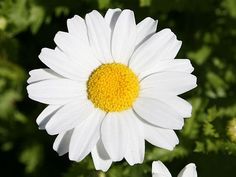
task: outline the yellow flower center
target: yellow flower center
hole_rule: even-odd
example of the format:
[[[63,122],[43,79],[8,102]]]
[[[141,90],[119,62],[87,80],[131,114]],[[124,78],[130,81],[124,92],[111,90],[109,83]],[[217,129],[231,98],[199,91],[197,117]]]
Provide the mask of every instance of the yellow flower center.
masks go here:
[[[139,82],[138,78],[130,68],[125,65],[118,63],[111,63],[109,64],[103,64],[93,71],[88,80],[87,85],[87,89],[88,97],[93,103],[97,107],[101,109],[106,112],[118,112],[126,110],[130,108],[137,97],[139,93]]]

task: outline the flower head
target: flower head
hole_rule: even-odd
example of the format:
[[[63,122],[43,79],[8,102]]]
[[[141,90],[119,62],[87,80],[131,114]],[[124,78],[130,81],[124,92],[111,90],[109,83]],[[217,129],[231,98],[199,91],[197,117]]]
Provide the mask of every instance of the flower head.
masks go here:
[[[152,167],[152,171],[153,177],[171,177],[171,175],[169,171],[164,164],[160,161],[155,161],[154,163],[153,161]],[[197,177],[196,165],[192,163],[189,164],[182,169],[178,176],[179,177]]]
[[[165,29],[156,33],[157,21],[148,17],[136,25],[133,10],[109,9],[104,18],[98,11],[93,11],[85,16],[85,20],[77,15],[67,21],[68,32],[58,32],[54,39],[57,47],[53,49],[43,48],[39,56],[40,60],[50,68],[31,70],[27,89],[30,98],[37,101],[48,105],[39,116],[37,120],[40,129],[45,129],[51,135],[58,135],[52,147],[61,155],[68,152],[70,160],[80,161],[91,152],[96,169],[107,170],[113,161],[119,161],[125,158],[130,165],[144,162],[145,140],[156,146],[171,150],[178,144],[178,139],[174,131],[181,129],[184,123],[184,117],[191,117],[191,104],[177,96],[196,87],[196,77],[190,74],[194,70],[188,59],[174,59],[182,45],[171,30]]]

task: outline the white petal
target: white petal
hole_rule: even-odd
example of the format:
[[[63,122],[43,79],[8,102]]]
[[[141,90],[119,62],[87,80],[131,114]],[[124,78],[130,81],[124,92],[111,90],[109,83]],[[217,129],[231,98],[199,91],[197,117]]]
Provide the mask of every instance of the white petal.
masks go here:
[[[105,172],[109,169],[112,163],[112,162],[107,152],[106,151],[102,142],[101,139],[100,139],[97,144],[94,148],[91,153],[92,153],[93,162],[96,170],[101,170]]]
[[[177,51],[172,49],[177,47],[175,46],[179,46],[180,41],[177,40],[175,35],[172,31],[168,29],[165,29],[155,34],[146,41],[138,48],[135,51],[130,61],[130,66],[135,72],[139,74],[143,71],[148,70],[158,63],[160,60],[164,60],[173,59],[173,53]]]
[[[153,35],[156,31],[158,21],[156,19],[156,21],[149,17],[146,18],[139,23],[137,25],[137,33],[136,44],[136,48],[138,47],[145,41]]]
[[[145,138],[147,141],[155,146],[170,150],[173,150],[175,146],[179,143],[178,137],[177,136],[173,130],[165,129],[154,126],[151,125],[142,121],[143,130]]]
[[[58,156],[62,156],[63,155],[69,151],[69,146],[71,138],[73,131],[74,130],[68,130],[70,131],[63,132],[58,135],[55,140],[53,145],[53,149],[60,155]]]
[[[136,26],[135,19],[133,11],[129,10],[123,10],[120,15],[117,21],[113,32],[112,41],[112,55],[115,61],[120,63],[127,64],[133,52],[135,47],[136,35],[136,30],[137,30]]]
[[[46,80],[34,83],[27,86],[27,90],[30,98],[37,101],[47,104],[65,104],[78,97],[86,97],[86,87],[85,85],[75,81],[67,79],[54,79],[52,80]]]
[[[32,83],[44,80],[56,79],[63,78],[63,77],[53,71],[53,70],[46,68],[45,69],[43,68],[39,69],[32,70],[29,72],[30,76],[30,77],[27,81],[27,83],[31,84]]]
[[[73,134],[71,138],[71,142],[69,148],[69,156],[70,160],[79,161],[80,161],[86,157],[91,151],[94,148],[98,141],[100,137],[100,130],[101,122],[105,116],[105,112],[101,111],[97,108],[90,116],[79,125],[75,128]]]
[[[108,9],[108,11],[106,13],[104,18],[105,18],[106,23],[110,26],[111,30],[111,33],[113,33],[114,28],[118,18],[121,13],[121,9],[117,8],[115,9]]]
[[[71,60],[77,65],[78,65],[79,69],[77,72],[84,75],[85,74],[86,79],[94,69],[98,67],[101,63],[96,59],[92,52],[92,51],[91,47],[82,40],[82,39],[74,37],[74,36],[68,33],[59,31],[55,36],[54,40],[57,45],[69,58]]]
[[[182,129],[183,123],[184,125],[183,119],[178,113],[169,106],[166,104],[158,100],[154,99],[147,98],[143,98],[139,97],[133,106],[134,109],[137,114],[143,119],[150,123],[163,128],[174,129]]]
[[[47,124],[46,127],[47,132],[51,135],[54,135],[71,129],[77,126],[83,122],[86,118],[93,114],[96,110],[91,102],[85,99],[76,99],[76,101],[74,101],[65,105],[59,110],[54,114]]]
[[[130,165],[133,165],[138,163],[142,163],[144,159],[145,143],[144,139],[142,126],[140,122],[132,110],[128,110],[130,111],[125,111],[125,114],[123,116],[125,120],[126,128],[127,129],[126,132],[127,132],[126,137],[126,141],[127,145],[125,153],[125,158]]]
[[[84,19],[77,15],[76,15],[72,18],[67,20],[67,25],[69,33],[71,34],[76,38],[78,38],[78,40],[82,40],[84,44],[85,43],[88,47],[89,43],[88,38],[87,27],[85,22]]]
[[[140,84],[142,89],[153,89],[151,90],[160,93],[165,93],[173,95],[178,95],[186,92],[196,87],[197,86],[196,81],[197,80],[195,76],[187,73],[177,72],[159,72],[161,73],[156,73],[146,77],[142,80]]]
[[[165,59],[174,59],[177,55],[182,45],[182,41],[176,39],[176,36],[173,40],[173,37],[171,42],[170,40],[170,43],[168,47],[166,47],[166,48],[159,57]]]
[[[145,71],[145,72],[140,73],[140,78],[143,78],[151,74],[157,73],[160,72],[165,72],[169,71],[174,72],[179,72],[192,73],[194,69],[192,66],[190,62],[190,60],[186,59],[175,59],[173,60],[163,60],[159,62],[154,66],[150,69]]]
[[[152,164],[152,171],[153,177],[171,177],[171,175],[169,171],[164,164],[160,161],[154,161]]]
[[[191,63],[189,59],[175,59],[173,60],[169,60],[169,63],[168,61],[164,62],[163,63],[160,68],[159,66],[158,71],[172,71],[181,72],[192,73],[194,69],[191,64]]]
[[[94,10],[92,12],[86,15],[86,17],[85,17],[88,30],[88,33],[90,44],[94,51],[98,60],[102,62],[102,63],[111,62],[113,61],[112,58],[110,46],[111,38],[111,30],[109,26],[106,22],[105,20],[100,13]]]
[[[140,97],[149,98],[153,98],[161,101],[168,105],[176,111],[180,116],[185,117],[191,117],[192,108],[191,104],[186,101],[178,96],[174,95],[163,94],[163,93],[156,91],[153,90],[155,89],[148,89],[148,88],[140,91]]]
[[[105,119],[102,125],[102,139],[104,143],[104,145],[109,155],[113,161],[119,161],[124,157],[130,165],[133,165],[137,163],[142,163],[144,158],[144,154],[145,148],[144,139],[143,135],[142,128],[137,117],[134,114],[132,110],[127,110],[129,111],[124,111],[121,113],[109,113]]]
[[[126,131],[124,117],[122,117],[122,113],[118,112],[120,113],[113,112],[115,113],[108,113],[103,122],[102,121],[101,132],[101,137],[104,144],[104,146],[110,157],[112,161],[121,161],[123,158],[125,154],[126,148]]]
[[[171,96],[165,97],[164,95],[161,99],[161,97],[159,97],[160,100],[169,105],[177,112],[178,112],[180,116],[185,117],[191,117],[192,108],[191,104],[186,101],[183,99],[177,96]]]
[[[43,48],[39,56],[40,60],[50,68],[57,73],[67,78],[69,78],[75,80],[86,80],[82,74],[81,76],[80,68],[73,60],[69,59],[67,55],[66,55],[61,51],[57,48],[55,50],[46,48]]]
[[[54,114],[58,111],[61,106],[62,105],[48,105],[40,114],[37,118],[36,121],[39,127],[39,129],[45,129],[45,127],[48,122]]]
[[[178,177],[197,177],[196,165],[192,163],[190,164],[189,164],[179,173]]]
[[[171,39],[169,39],[168,43],[167,43],[163,46],[163,50],[157,55],[155,56],[157,57],[161,60],[163,60],[174,59],[178,53],[182,45],[182,41],[176,39],[178,38],[174,35]]]

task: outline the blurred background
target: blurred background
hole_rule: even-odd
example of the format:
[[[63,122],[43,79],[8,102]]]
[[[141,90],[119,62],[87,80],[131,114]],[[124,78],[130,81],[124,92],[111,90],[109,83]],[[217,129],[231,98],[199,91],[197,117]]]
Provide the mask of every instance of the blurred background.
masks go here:
[[[108,177],[151,177],[151,163],[155,160],[163,160],[174,176],[188,163],[193,162],[197,164],[198,172],[200,177],[236,177],[236,159],[236,41],[236,0],[0,0],[0,177]],[[95,170],[90,156],[79,163],[69,161],[67,155],[59,157],[52,148],[54,137],[50,136],[44,131],[38,130],[35,120],[46,105],[31,101],[27,96],[26,85],[29,71],[36,68],[45,67],[38,59],[38,55],[43,47],[55,48],[53,38],[58,30],[66,31],[66,20],[77,14],[83,17],[93,9],[98,9],[103,15],[109,7],[128,8],[134,10],[137,22],[148,16],[159,20],[158,29],[171,28],[183,43],[178,58],[189,58],[195,68],[194,74],[198,77],[198,87],[182,96],[193,104],[193,116],[187,120],[183,130],[177,132],[181,143],[171,152],[154,147],[146,143],[145,162],[141,165],[129,166],[125,161],[113,164],[107,174]]]

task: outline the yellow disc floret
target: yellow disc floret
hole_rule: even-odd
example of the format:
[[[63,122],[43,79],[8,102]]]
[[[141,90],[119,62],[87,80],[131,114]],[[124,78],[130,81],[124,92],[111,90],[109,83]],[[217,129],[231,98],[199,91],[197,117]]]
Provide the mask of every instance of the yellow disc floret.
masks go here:
[[[137,97],[139,93],[139,82],[138,78],[134,73],[128,66],[118,63],[112,63],[108,64],[103,64],[93,71],[88,80],[87,85],[87,89],[88,97],[96,107],[101,109],[107,112],[118,112],[126,110],[130,108]]]

